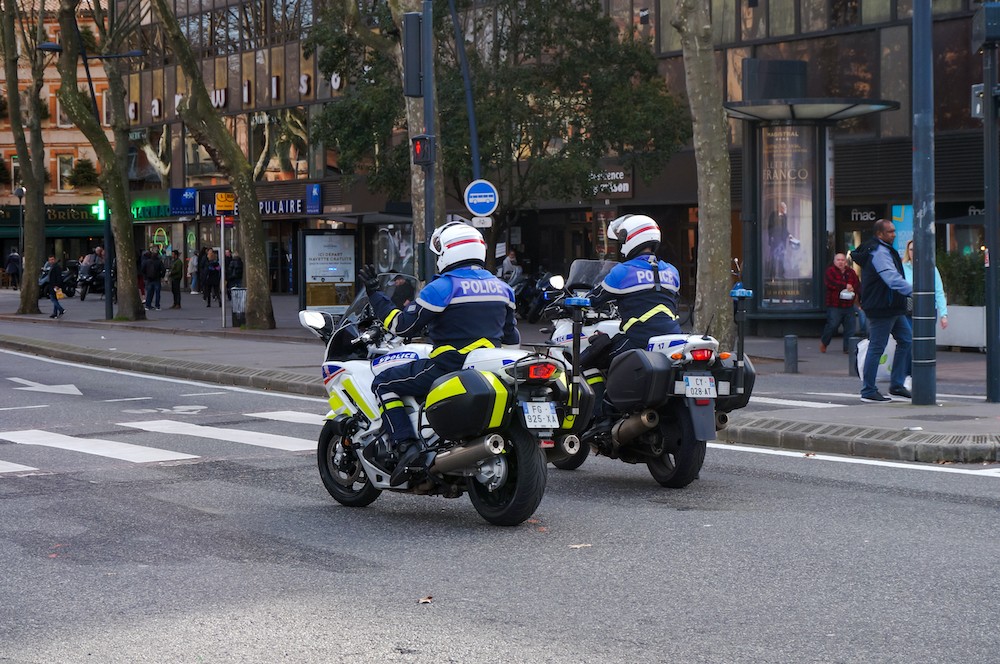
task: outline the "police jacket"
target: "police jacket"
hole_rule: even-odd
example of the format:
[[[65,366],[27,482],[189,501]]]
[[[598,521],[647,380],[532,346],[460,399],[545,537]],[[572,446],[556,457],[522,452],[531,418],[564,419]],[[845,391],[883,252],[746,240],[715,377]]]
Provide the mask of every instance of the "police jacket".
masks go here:
[[[895,248],[876,238],[871,238],[856,249],[851,254],[854,261],[862,266],[861,282],[863,288],[861,298],[861,307],[870,318],[885,318],[905,314],[907,309],[907,297],[912,294],[912,286],[905,280],[901,258]]]
[[[370,294],[370,302],[386,328],[395,335],[405,337],[419,336],[424,327],[434,347],[430,357],[436,357],[447,352],[466,354],[476,348],[498,347],[502,344],[517,344],[520,340],[514,316],[515,298],[511,287],[481,267],[471,266],[452,269],[428,283],[404,309],[399,309],[382,291]]]
[[[680,279],[679,274],[675,267],[647,253],[613,267],[601,284],[591,292],[592,305],[599,306],[608,301],[615,301],[622,319],[621,330],[630,338],[644,345],[649,337],[680,332],[676,311]]]

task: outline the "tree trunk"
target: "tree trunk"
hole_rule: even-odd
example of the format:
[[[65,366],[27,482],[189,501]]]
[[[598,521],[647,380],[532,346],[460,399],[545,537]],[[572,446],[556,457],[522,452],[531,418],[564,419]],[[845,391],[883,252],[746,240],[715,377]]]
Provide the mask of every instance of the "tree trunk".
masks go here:
[[[721,96],[722,81],[715,62],[708,2],[704,0],[677,0],[673,25],[680,33],[688,98],[693,125],[693,139],[697,169],[699,220],[697,261],[697,291],[694,307],[694,330],[706,330],[711,323],[711,330],[724,348],[731,347],[735,334],[732,303],[729,294],[731,287],[731,211],[730,166],[727,137],[727,124]]]
[[[178,22],[166,0],[153,0],[152,6],[188,82],[188,90],[178,107],[178,113],[193,138],[204,147],[217,166],[230,180],[239,209],[238,231],[243,249],[245,270],[244,280],[247,291],[246,314],[246,326],[251,329],[275,329],[275,322],[270,294],[264,231],[260,213],[252,167],[247,157],[223,123],[218,112],[213,108],[201,71],[201,63],[197,60],[182,33]]]

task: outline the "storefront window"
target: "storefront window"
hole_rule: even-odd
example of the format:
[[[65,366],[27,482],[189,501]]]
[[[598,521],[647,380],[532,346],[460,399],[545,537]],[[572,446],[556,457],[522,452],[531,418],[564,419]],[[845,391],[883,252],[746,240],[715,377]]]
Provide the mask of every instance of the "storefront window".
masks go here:
[[[294,107],[279,110],[255,112],[250,115],[250,161],[254,166],[254,177],[259,181],[280,181],[309,178],[308,157],[309,141],[307,115],[304,107]]]

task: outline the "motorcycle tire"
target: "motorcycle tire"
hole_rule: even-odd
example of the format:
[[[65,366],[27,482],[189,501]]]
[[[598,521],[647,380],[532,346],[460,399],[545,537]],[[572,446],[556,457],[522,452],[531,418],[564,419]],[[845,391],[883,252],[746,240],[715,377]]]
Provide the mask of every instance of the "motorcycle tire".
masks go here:
[[[364,507],[375,501],[382,492],[373,486],[365,474],[361,465],[352,449],[345,450],[343,446],[343,437],[335,432],[333,422],[327,421],[320,435],[317,452],[317,458],[320,476],[324,486],[333,498],[341,504],[350,507]],[[338,451],[343,452],[340,464],[336,463],[334,459]]]
[[[536,324],[540,319],[541,315],[548,303],[547,301],[539,298],[529,309],[526,318],[529,324]]]
[[[88,284],[85,283],[85,284],[81,286],[80,295],[80,302],[85,301],[86,296],[88,292],[89,288]]]
[[[75,296],[76,291],[74,286],[64,287],[63,291],[66,297],[71,298]]]
[[[667,449],[654,460],[647,462],[647,466],[654,479],[662,486],[669,488],[682,488],[687,486],[697,478],[703,465],[707,447],[706,441],[695,439],[694,429],[690,413],[682,404],[673,408],[673,417],[677,426],[666,427],[661,424],[659,436],[671,435],[676,436],[676,441],[661,441],[665,443],[675,442],[677,446],[667,445]],[[668,431],[674,432],[668,435]]]
[[[565,470],[569,471],[578,469],[587,459],[591,452],[591,446],[588,444],[581,444],[580,449],[577,453],[552,462],[553,466],[561,470]]]
[[[506,441],[505,452],[501,455],[507,467],[507,475],[503,484],[492,491],[474,477],[468,478],[467,485],[471,502],[478,513],[489,523],[499,526],[515,526],[528,519],[535,512],[543,497],[547,479],[547,468],[544,453],[533,435],[518,426],[513,426],[503,434]]]

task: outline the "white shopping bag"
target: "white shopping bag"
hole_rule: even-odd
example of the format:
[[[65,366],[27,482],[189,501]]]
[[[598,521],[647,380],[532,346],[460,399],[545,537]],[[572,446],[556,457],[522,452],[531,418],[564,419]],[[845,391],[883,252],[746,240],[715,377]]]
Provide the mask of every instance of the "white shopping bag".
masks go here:
[[[890,336],[885,349],[880,359],[875,381],[889,381],[892,368],[892,363],[896,346],[895,340]],[[869,339],[863,339],[858,342],[857,351],[858,374],[863,378],[864,374],[864,366],[869,344]]]

